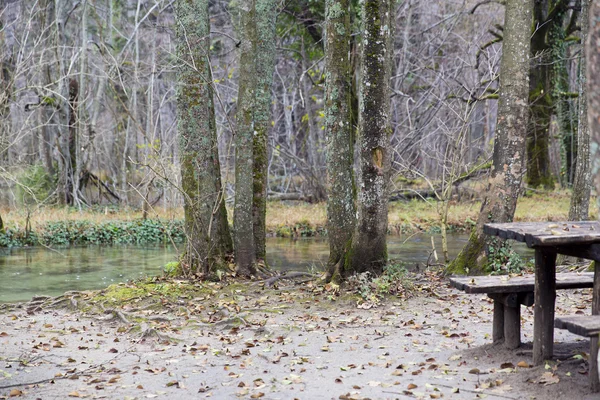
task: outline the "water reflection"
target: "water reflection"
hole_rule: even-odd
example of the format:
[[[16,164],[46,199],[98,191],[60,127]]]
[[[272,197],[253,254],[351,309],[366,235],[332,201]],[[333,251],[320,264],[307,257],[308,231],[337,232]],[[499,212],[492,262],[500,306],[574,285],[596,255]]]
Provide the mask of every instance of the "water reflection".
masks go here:
[[[121,282],[145,276],[160,274],[165,264],[177,259],[177,249],[170,247],[155,247],[119,246],[109,247],[91,246],[60,249],[35,248],[13,249],[0,249],[0,302],[26,301],[35,295],[46,295],[55,296],[69,290],[84,290],[101,288],[116,282]],[[268,238],[267,243],[267,260],[270,266],[277,270],[306,270],[310,268],[322,269],[327,261],[329,248],[326,239],[306,238],[295,240],[279,238]],[[431,235],[415,235],[413,236],[388,236],[388,246],[389,258],[401,261],[410,269],[424,266],[432,254]],[[468,239],[468,235],[451,235],[449,239],[449,252],[451,257],[455,257]],[[441,261],[441,238],[435,235],[434,243]],[[513,246],[520,252],[524,252],[524,246]]]

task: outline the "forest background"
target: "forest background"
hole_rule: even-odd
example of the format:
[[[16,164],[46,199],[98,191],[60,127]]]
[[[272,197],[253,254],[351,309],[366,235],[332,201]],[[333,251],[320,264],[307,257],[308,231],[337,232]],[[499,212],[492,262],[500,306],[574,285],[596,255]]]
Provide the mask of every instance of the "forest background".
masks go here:
[[[179,143],[176,111],[177,45],[174,1],[25,1],[3,2],[1,41],[2,49],[0,111],[0,198],[8,208],[27,209],[29,213],[57,203],[81,209],[97,204],[127,206],[150,210],[174,208],[183,204]],[[448,205],[457,193],[468,198],[479,197],[479,186],[457,185],[487,172],[490,166],[496,128],[499,71],[503,36],[504,7],[493,1],[392,1],[393,32],[389,98],[391,198],[434,197],[443,233],[446,229]],[[325,86],[325,2],[299,0],[275,3],[276,12],[270,129],[267,148],[268,194],[272,199],[323,202],[327,197]],[[526,181],[530,189],[570,188],[576,181],[577,139],[580,108],[582,1],[535,1],[531,51]],[[244,41],[239,10],[242,2],[210,1],[210,69],[212,74],[217,142],[226,203],[233,204],[235,191],[235,137],[239,100],[240,50]],[[358,125],[360,6],[351,1],[349,63],[353,76],[350,89],[352,126]],[[589,182],[585,181],[582,199],[589,198]]]

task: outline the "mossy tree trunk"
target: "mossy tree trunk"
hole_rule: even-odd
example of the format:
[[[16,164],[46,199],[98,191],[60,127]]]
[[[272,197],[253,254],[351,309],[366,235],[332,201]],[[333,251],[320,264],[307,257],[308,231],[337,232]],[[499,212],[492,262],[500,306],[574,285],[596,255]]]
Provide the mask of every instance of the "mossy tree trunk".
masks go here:
[[[255,255],[257,260],[264,261],[266,253],[266,202],[267,198],[268,160],[267,145],[272,119],[272,97],[271,90],[273,82],[276,48],[275,32],[277,9],[277,2],[273,0],[256,0],[256,56],[255,63],[257,82],[255,93],[254,122],[253,154],[254,158],[253,169],[253,202],[252,207]]]
[[[590,135],[588,127],[587,112],[587,99],[584,90],[586,83],[586,57],[582,54],[579,64],[579,111],[577,141],[577,153],[572,195],[570,203],[569,216],[569,220],[587,220],[589,216],[589,206],[591,186],[590,155]],[[588,13],[590,0],[581,0],[581,31],[582,43],[586,43],[588,32]]]
[[[228,227],[223,193],[221,183],[213,100],[212,79],[208,57],[210,28],[208,8],[209,0],[183,0],[175,2],[177,59],[181,60],[177,70],[177,125],[180,142],[180,150],[182,181],[182,189],[184,197],[185,229],[188,243],[181,261],[184,272],[204,278],[210,277],[221,264],[224,256],[232,251],[232,243]]]
[[[330,250],[328,264],[327,280],[340,281],[347,275],[344,269],[344,255],[351,241],[356,222],[355,189],[353,173],[353,151],[351,113],[351,63],[349,59],[350,51],[350,17],[349,0],[327,0],[325,4],[325,86],[324,121],[327,138],[327,166],[328,178],[327,193],[328,197],[327,208],[327,227]]]
[[[484,271],[486,266],[486,246],[488,240],[483,233],[483,224],[495,222],[510,222],[513,218],[525,163],[525,143],[527,135],[529,77],[530,29],[532,6],[531,1],[515,0],[506,1],[503,47],[500,72],[500,90],[496,134],[494,143],[493,164],[490,178],[477,223],[466,246],[449,266],[447,272],[463,274],[467,272],[480,273]]]
[[[575,160],[577,156],[577,138],[576,134],[577,118],[574,108],[574,103],[569,93],[569,80],[570,80],[568,63],[569,57],[567,49],[568,44],[565,40],[569,33],[570,25],[565,28],[568,10],[558,10],[548,33],[548,39],[552,64],[551,90],[553,109],[556,120],[561,143],[561,167],[558,179],[562,187],[572,186],[574,178]],[[576,19],[579,13],[574,11],[571,17]]]
[[[590,150],[591,170],[596,190],[600,194],[600,44],[600,1],[589,1],[589,18],[588,33],[585,47],[586,53],[586,85],[587,107],[587,114],[590,137]],[[598,202],[600,205],[600,196]]]
[[[252,208],[253,202],[253,147],[254,125],[253,117],[254,97],[257,82],[255,64],[256,50],[256,39],[255,0],[243,0],[238,3],[240,18],[240,27],[239,31],[241,38],[239,63],[240,69],[238,92],[238,105],[236,117],[235,148],[235,195],[234,218],[234,243],[236,267],[237,273],[243,276],[248,276],[256,274]]]
[[[393,11],[393,0],[365,0],[362,6],[362,23],[361,82],[359,98],[359,128],[358,219],[352,242],[350,251],[346,253],[346,274],[368,271],[377,274],[381,273],[387,261],[387,246],[386,239],[388,216],[388,191],[391,159],[389,139],[391,133],[390,118],[390,94],[389,81],[391,70]]]
[[[564,49],[564,23],[569,4],[569,0],[536,0],[533,4],[533,32],[531,36],[531,52],[532,62],[530,70],[529,99],[531,109],[527,145],[527,183],[532,187],[542,187],[546,189],[551,189],[555,186],[550,166],[550,157],[549,153],[551,116],[557,112],[556,87],[555,83],[560,71]],[[559,104],[558,112],[562,109],[563,104]]]

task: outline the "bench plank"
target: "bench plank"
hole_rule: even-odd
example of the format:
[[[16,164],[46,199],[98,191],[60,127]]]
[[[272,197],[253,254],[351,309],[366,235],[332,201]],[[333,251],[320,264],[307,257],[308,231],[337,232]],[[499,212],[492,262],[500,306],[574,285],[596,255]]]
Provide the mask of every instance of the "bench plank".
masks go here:
[[[572,316],[564,316],[555,319],[555,327],[561,329],[565,329],[572,333],[582,336],[591,337],[600,334],[600,316],[596,315],[576,315]]]
[[[533,292],[535,285],[535,278],[533,274],[530,275],[513,277],[503,276],[479,276],[457,277],[450,277],[450,282],[452,286],[467,293],[474,294],[508,293]],[[556,289],[567,289],[592,288],[594,280],[594,272],[585,273],[562,273],[556,274]]]

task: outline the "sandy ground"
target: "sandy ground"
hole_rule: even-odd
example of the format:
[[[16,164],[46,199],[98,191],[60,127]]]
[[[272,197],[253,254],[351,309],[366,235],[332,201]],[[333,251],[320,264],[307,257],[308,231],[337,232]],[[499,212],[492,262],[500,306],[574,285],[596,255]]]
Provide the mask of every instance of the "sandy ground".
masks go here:
[[[268,290],[251,285],[245,290],[209,299],[196,298],[182,303],[181,308],[195,307],[196,312],[155,311],[145,319],[134,318],[124,307],[122,316],[135,322],[126,323],[118,318],[103,320],[97,316],[60,309],[37,308],[27,304],[0,307],[0,398],[47,399],[85,398],[128,399],[249,399],[402,399],[406,398],[429,399],[591,399],[599,397],[590,393],[585,359],[590,342],[564,331],[555,330],[555,352],[563,361],[555,360],[531,369],[532,308],[522,308],[522,348],[512,352],[491,344],[492,303],[484,296],[462,294],[444,284],[422,291],[412,298],[390,300],[373,309],[358,309],[355,301],[329,300],[327,294],[316,295],[304,286],[291,285]],[[589,313],[591,294],[589,290],[561,291],[557,304],[557,314]]]

